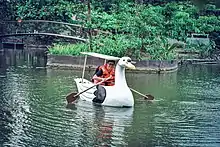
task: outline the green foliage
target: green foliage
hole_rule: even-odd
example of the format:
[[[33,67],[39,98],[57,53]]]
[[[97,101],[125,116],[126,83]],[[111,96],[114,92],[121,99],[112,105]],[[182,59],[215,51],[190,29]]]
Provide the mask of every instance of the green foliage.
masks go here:
[[[171,60],[175,58],[176,56],[175,48],[176,49],[178,45],[179,44],[175,43],[171,44],[169,43],[167,38],[156,38],[154,44],[149,48],[147,50],[151,55],[151,59],[164,60]]]
[[[196,44],[196,42],[190,42],[188,43],[187,41],[186,47],[185,49],[189,51],[196,51],[200,53],[200,57],[204,58],[207,57],[211,56],[211,54],[213,50],[214,46],[215,48],[215,43],[213,41],[209,41],[209,43],[199,42],[199,40]]]
[[[117,20],[115,16],[114,15],[114,14],[111,15],[105,12],[100,12],[96,11],[92,13],[92,28],[98,28],[104,30],[109,30],[116,29],[117,27]]]
[[[138,46],[135,45],[138,45],[137,41],[135,42],[131,42],[131,38],[130,40],[126,35],[112,35],[108,36],[100,36],[94,39],[94,41],[92,43],[92,51],[104,54],[116,56],[121,57],[127,55],[132,52],[132,49],[134,49]],[[133,56],[135,56],[134,54]]]
[[[117,56],[122,56],[126,55],[133,56],[140,59],[148,55],[153,59],[170,59],[175,58],[174,50],[176,46],[175,44],[169,44],[166,38],[170,38],[185,42],[189,33],[200,33],[207,34],[216,31],[220,31],[220,18],[213,15],[200,15],[202,11],[198,7],[187,1],[182,2],[173,0],[172,2],[159,0],[156,6],[151,0],[144,4],[137,1],[127,0],[123,0],[119,1],[115,0],[102,1],[98,0],[97,1],[91,0],[91,22],[87,22],[87,7],[86,0],[84,3],[79,0],[69,1],[71,0],[53,0],[55,1],[47,0],[26,0],[22,1],[17,1],[16,10],[17,18],[26,19],[39,19],[61,21],[75,23],[80,23],[89,28],[107,31],[112,33],[112,35],[101,35],[93,36],[92,43],[91,42],[92,51]],[[77,55],[80,51],[88,48],[86,44],[66,45],[62,46],[57,44],[51,48],[50,52],[57,54],[68,54]],[[205,5],[204,10],[215,10],[217,6],[208,4],[210,5]],[[72,19],[73,16],[77,16],[78,21]],[[203,48],[205,50],[211,50]]]
[[[63,44],[54,44],[53,46],[49,48],[49,53],[53,54],[66,55],[80,55],[80,52],[88,51],[88,45],[86,44],[65,44],[67,45]]]
[[[192,0],[192,2],[198,6],[199,8],[203,8],[207,5],[205,4],[210,4],[211,3],[216,5],[216,7],[220,8],[220,1],[218,0]]]
[[[34,19],[51,20],[56,21],[73,22],[72,17],[77,14],[81,12],[85,11],[85,6],[79,3],[75,3],[70,1],[64,0],[57,0],[53,1],[45,0],[26,0],[22,2],[21,2],[16,5],[17,11],[17,17],[21,19]]]
[[[140,59],[145,57],[143,55],[149,56],[153,59],[160,59],[158,60],[166,59],[170,60],[175,58],[175,52],[176,44],[169,44],[166,38],[171,38],[176,39],[182,41],[186,41],[188,34],[193,33],[208,33],[220,29],[219,25],[220,21],[217,16],[198,16],[199,9],[189,3],[182,3],[172,2],[162,6],[142,5],[135,4],[135,3],[122,2],[115,5],[111,5],[111,10],[105,11],[100,7],[95,8],[97,9],[92,8],[91,23],[88,23],[87,26],[95,29],[99,29],[112,32],[113,34],[108,36],[104,35],[93,37],[92,44],[92,51],[116,56],[122,56],[127,55],[132,56]]]
[[[200,28],[200,32],[198,33],[209,33],[215,30],[218,30],[218,26],[220,25],[220,20],[215,16],[201,16],[196,20],[196,24],[197,28]]]

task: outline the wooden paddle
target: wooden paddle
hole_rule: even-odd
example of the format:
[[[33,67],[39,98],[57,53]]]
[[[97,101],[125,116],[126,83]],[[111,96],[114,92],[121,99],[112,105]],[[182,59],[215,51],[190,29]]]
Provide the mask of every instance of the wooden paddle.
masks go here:
[[[147,100],[153,100],[154,98],[154,96],[150,95],[151,94],[145,95],[143,94],[131,88],[130,88],[132,91],[142,96]]]
[[[73,92],[67,95],[66,98],[66,99],[68,103],[73,103],[76,99],[77,101],[78,96],[83,93],[89,90],[98,85],[99,85],[108,80],[112,77],[111,76],[101,81],[96,84],[95,84],[92,86],[82,91],[77,93],[75,92]]]

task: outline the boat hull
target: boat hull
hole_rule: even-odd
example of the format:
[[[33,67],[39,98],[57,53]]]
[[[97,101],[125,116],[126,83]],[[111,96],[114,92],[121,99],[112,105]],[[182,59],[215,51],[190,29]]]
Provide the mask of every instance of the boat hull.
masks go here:
[[[78,92],[80,92],[92,87],[92,88],[85,92],[79,95],[81,100],[89,101],[96,104],[101,105],[115,107],[133,107],[134,103],[133,95],[128,87],[124,87],[106,86],[95,85],[95,84],[85,79],[78,78],[73,80],[77,83],[76,84]]]

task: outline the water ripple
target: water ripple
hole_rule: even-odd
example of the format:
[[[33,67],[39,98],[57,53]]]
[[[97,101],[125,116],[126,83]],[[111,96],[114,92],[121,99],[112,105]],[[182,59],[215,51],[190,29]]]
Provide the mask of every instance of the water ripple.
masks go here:
[[[63,146],[158,146],[220,146],[220,107],[219,78],[218,74],[203,72],[200,67],[194,69],[189,73],[183,73],[188,70],[183,70],[178,76],[174,74],[154,75],[143,74],[141,80],[141,86],[136,82],[137,88],[134,82],[131,86],[137,89],[143,90],[147,89],[146,93],[152,93],[155,97],[155,101],[148,102],[135,94],[135,104],[134,108],[113,108],[96,106],[83,101],[79,101],[75,104],[67,105],[65,98],[66,94],[72,91],[76,91],[73,79],[79,74],[72,71],[66,71],[38,69],[8,69],[0,79],[0,146],[52,146],[56,147]],[[134,79],[131,76],[130,80]]]

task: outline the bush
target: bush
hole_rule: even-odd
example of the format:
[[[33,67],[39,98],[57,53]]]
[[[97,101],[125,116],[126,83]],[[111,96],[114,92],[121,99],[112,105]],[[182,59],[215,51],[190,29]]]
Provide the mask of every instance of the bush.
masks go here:
[[[65,44],[67,45],[63,44],[55,44],[49,48],[49,53],[53,54],[66,55],[80,55],[80,52],[87,51],[88,51],[88,44],[84,44],[82,43],[80,44]]]

